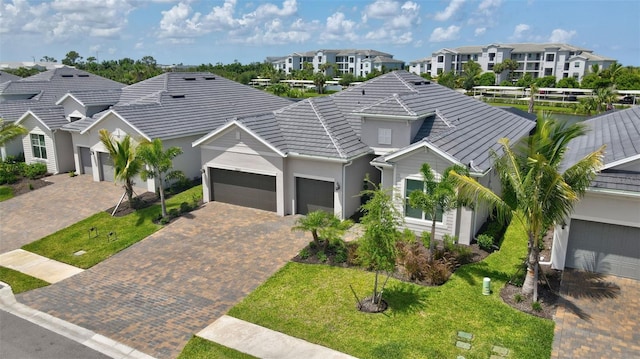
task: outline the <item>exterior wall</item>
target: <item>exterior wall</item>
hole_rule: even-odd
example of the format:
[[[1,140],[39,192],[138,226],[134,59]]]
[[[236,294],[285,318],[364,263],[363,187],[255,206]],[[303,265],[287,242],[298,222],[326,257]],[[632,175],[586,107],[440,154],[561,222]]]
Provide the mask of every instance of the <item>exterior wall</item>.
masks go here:
[[[19,154],[24,152],[23,147],[23,143],[22,139],[18,138],[17,138],[4,144],[4,146],[1,146],[0,149],[1,159],[5,160],[7,156],[14,156],[19,155]]]
[[[552,268],[557,269],[564,269],[565,263],[566,253],[568,246],[568,238],[571,226],[571,219],[577,219],[640,228],[640,197],[636,194],[632,196],[619,193],[588,191],[585,195],[576,205],[570,219],[567,220],[565,226],[556,226],[554,236],[552,252]]]
[[[188,179],[199,178],[201,175],[201,152],[199,148],[192,147],[192,143],[201,137],[201,135],[185,137],[163,141],[163,145],[165,149],[176,146],[182,149],[183,153],[175,158],[173,161],[173,169],[176,170],[182,171]]]
[[[340,189],[334,192],[334,214],[342,219],[347,208],[343,208],[342,193],[345,189],[344,185],[345,183],[342,176],[343,165],[342,163],[302,158],[287,158],[286,161],[284,176],[284,197],[285,201],[284,214],[294,214],[296,209],[296,185],[295,177],[299,177],[340,183]]]
[[[353,160],[351,165],[345,167],[345,174],[340,191],[343,191],[344,212],[344,218],[348,218],[359,210],[361,203],[360,193],[363,189],[364,179],[367,174],[369,175],[369,180],[376,184],[380,183],[380,171],[370,165],[370,161],[373,160],[374,156],[364,156],[357,159]]]
[[[284,174],[284,161],[282,157],[246,132],[236,127],[231,127],[214,139],[200,145],[201,163],[201,168],[205,170],[202,176],[203,188],[203,201],[210,202],[210,180],[207,168],[211,167],[244,172],[272,175],[276,177],[277,212],[281,216],[285,215]]]
[[[59,173],[58,164],[56,160],[55,141],[51,131],[42,126],[42,124],[32,116],[30,116],[21,123],[25,128],[29,129],[29,134],[23,136],[22,141],[23,148],[26,164],[41,163],[45,163],[47,166],[47,171],[50,173],[55,174]],[[35,134],[44,135],[45,143],[45,147],[47,154],[47,159],[42,159],[34,157],[31,142],[31,134]]]
[[[369,118],[365,118],[361,128],[361,138],[362,142],[375,149],[378,151],[387,152],[391,150],[405,147],[410,145],[411,140],[419,128],[423,121],[391,120],[384,120]],[[391,129],[392,140],[390,145],[379,144],[378,139],[378,129]]]
[[[70,133],[63,131],[55,131],[53,135],[54,135],[55,139],[55,155],[56,161],[58,165],[58,173],[63,173],[72,171],[76,172],[73,147],[72,141],[72,137]]]
[[[87,116],[87,113],[85,107],[70,97],[68,97],[60,104],[63,106],[65,115],[68,119],[68,116],[72,113],[76,111],[80,113],[85,116]]]

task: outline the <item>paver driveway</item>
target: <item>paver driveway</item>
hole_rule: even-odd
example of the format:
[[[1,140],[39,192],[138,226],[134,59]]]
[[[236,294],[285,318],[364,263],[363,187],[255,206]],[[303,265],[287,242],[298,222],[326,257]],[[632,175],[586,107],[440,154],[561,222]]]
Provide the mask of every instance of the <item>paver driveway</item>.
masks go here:
[[[640,293],[640,281],[612,276],[606,276],[572,270],[564,270],[561,291],[562,299],[556,313],[555,320],[556,324],[552,355],[552,359],[561,359],[640,358]]]
[[[4,253],[15,249],[48,235],[101,211],[112,207],[116,204],[123,192],[122,187],[111,182],[93,182],[91,176],[85,175],[70,177],[67,173],[44,178],[54,184],[49,185],[0,203],[0,217],[2,221],[0,225],[0,253]]]
[[[296,217],[280,217],[268,212],[213,202],[192,213],[191,218],[183,217],[128,249],[78,275],[53,285],[16,296],[20,302],[123,343],[145,353],[160,358],[175,358],[191,336],[213,322],[270,276],[308,243],[311,238],[305,233],[292,233],[290,229]]]

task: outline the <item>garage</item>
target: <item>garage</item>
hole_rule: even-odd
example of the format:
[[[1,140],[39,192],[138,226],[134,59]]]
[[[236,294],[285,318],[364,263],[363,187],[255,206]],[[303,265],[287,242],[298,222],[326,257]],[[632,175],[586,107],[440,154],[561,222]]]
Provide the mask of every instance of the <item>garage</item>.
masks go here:
[[[277,211],[276,188],[276,176],[244,172],[213,168],[210,168],[211,188],[211,200],[247,207],[276,212]]]
[[[92,163],[91,158],[91,153],[90,148],[86,147],[79,147],[80,158],[82,174],[86,174],[91,175],[93,171]]]
[[[296,213],[305,215],[316,210],[322,210],[327,212],[334,213],[334,182],[311,179],[306,178],[296,177]]]
[[[101,179],[103,181],[114,182],[114,170],[113,161],[111,157],[108,153],[99,152],[99,159],[102,176]]]
[[[640,281],[640,228],[617,225],[588,221],[572,219],[569,236],[566,260],[566,267],[636,279]]]

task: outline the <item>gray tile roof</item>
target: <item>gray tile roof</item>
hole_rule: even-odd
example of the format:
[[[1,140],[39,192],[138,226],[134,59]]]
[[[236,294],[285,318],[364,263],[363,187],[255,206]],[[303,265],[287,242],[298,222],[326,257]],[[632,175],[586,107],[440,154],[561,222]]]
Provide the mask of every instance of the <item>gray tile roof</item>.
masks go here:
[[[14,75],[10,73],[4,71],[0,71],[0,83],[3,83],[9,81],[14,81],[22,79],[22,77]]]
[[[149,137],[162,139],[204,134],[218,127],[230,118],[246,116],[280,108],[290,104],[289,100],[269,94],[210,73],[191,73],[169,72],[123,88],[119,101],[111,109]],[[68,124],[63,129],[70,131],[82,131],[102,117],[104,112],[90,118]]]
[[[22,97],[34,96],[29,100],[7,100],[0,103],[0,116],[10,121],[15,121],[27,111],[32,108],[41,108],[51,106],[55,106],[55,103],[67,93],[71,91],[96,90],[103,89],[119,89],[126,85],[77,69],[68,67],[62,67],[47,71],[25,78],[0,84],[0,96],[24,96]]]
[[[640,193],[640,172],[608,171],[605,170],[597,175],[595,180],[591,183],[591,187],[595,189],[616,190]]]
[[[98,90],[76,91],[71,91],[68,93],[72,95],[77,99],[85,106],[115,105],[119,101],[121,94],[121,89],[109,89],[105,90]]]
[[[33,108],[29,110],[50,128],[49,129],[53,130],[61,128],[64,125],[68,123],[68,120],[66,119],[63,106],[51,106],[53,107],[39,108]]]

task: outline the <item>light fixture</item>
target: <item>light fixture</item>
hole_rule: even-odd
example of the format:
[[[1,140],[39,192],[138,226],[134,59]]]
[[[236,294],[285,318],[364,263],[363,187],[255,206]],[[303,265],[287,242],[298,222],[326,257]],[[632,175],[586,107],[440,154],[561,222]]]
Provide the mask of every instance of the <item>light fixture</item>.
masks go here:
[[[339,189],[341,188],[339,183],[337,182],[335,182],[335,187],[334,185],[335,191],[341,190]]]

